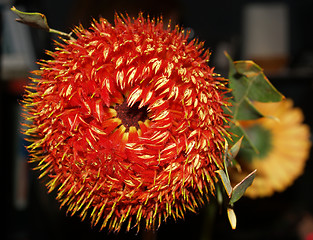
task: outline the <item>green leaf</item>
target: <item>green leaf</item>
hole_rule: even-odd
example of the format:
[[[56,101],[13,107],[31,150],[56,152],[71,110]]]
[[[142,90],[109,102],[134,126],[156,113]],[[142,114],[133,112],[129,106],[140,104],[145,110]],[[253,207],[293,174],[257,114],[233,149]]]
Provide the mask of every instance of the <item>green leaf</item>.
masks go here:
[[[14,6],[10,9],[21,18],[17,19],[16,20],[16,21],[35,27],[43,29],[47,31],[50,31],[50,27],[48,25],[47,20],[45,15],[40,13],[30,13],[24,12],[17,10]]]
[[[229,197],[230,197],[232,193],[232,189],[231,184],[229,178],[225,172],[224,170],[219,170],[215,171],[220,177],[222,181],[224,187],[228,196]]]
[[[242,136],[228,151],[225,151],[225,153],[226,159],[224,159],[225,167],[226,176],[228,174],[227,169],[229,167],[234,167],[239,171],[241,171],[241,167],[237,161],[235,159],[240,149],[243,138]],[[228,145],[228,141],[226,141],[225,146],[229,146]],[[227,145],[226,144],[227,142]]]
[[[227,213],[229,221],[231,225],[232,229],[236,229],[237,221],[237,220],[234,210],[231,208],[227,208]]]
[[[72,31],[71,33],[66,33],[50,28],[47,22],[47,19],[45,15],[37,12],[33,13],[23,12],[18,10],[17,10],[14,6],[10,9],[21,18],[15,20],[21,23],[26,24],[30,26],[35,27],[48,31],[48,32],[58,34],[72,40],[74,40],[74,38],[70,35],[72,35]]]
[[[233,93],[236,102],[243,102],[247,100],[251,101],[270,102],[276,102],[280,101],[284,98],[282,94],[272,85],[265,75],[261,67],[252,61],[249,60],[245,61],[233,61],[229,55],[225,53],[228,59],[230,64],[229,75],[230,86],[233,91]]]
[[[232,160],[232,159],[236,158],[237,155],[240,149],[242,142],[243,137],[241,137],[230,149],[228,152],[228,160]]]
[[[247,176],[239,183],[234,187],[230,198],[230,205],[232,205],[242,197],[246,190],[252,183],[255,177],[255,175],[257,170],[255,170],[252,172]]]
[[[235,117],[236,117],[236,120],[250,120],[257,119],[264,116],[254,107],[254,106],[249,99],[244,100],[246,101],[235,102],[237,101],[230,100],[230,102],[232,105],[230,108],[230,109]]]
[[[245,148],[250,149],[256,153],[257,155],[259,152],[259,151],[246,131],[239,123],[237,120],[236,122],[230,123],[230,127],[229,131],[234,134],[233,135],[232,138],[234,142],[239,141],[240,138],[243,137],[242,141],[241,148]]]
[[[268,102],[277,102],[282,100],[283,96],[270,82],[265,75],[261,67],[252,61],[235,61],[234,64],[237,73],[243,77],[238,78],[242,85],[246,86],[246,88],[250,90],[247,92],[247,96],[251,101]]]
[[[254,107],[252,103],[253,101],[268,102],[272,102],[281,101],[283,97],[268,80],[264,74],[262,69],[258,65],[251,61],[235,61],[235,63],[227,53],[226,56],[229,60],[230,65],[229,74],[229,82],[234,98],[235,103],[232,108],[233,116],[234,120],[245,120],[256,119],[262,116]]]
[[[228,113],[232,116],[230,127],[230,132],[234,133],[234,140],[238,140],[242,135],[244,137],[242,146],[252,149],[258,154],[258,150],[249,137],[244,128],[241,127],[238,121],[241,120],[253,120],[264,116],[254,107],[253,101],[267,102],[280,101],[283,99],[283,95],[277,91],[275,87],[270,83],[259,66],[252,61],[233,61],[229,55],[226,52],[225,54],[229,61],[230,66],[229,71],[229,85],[232,91],[233,99],[231,102],[232,106],[228,109],[232,112]]]
[[[245,132],[248,136],[249,140],[251,140],[254,147],[255,146],[257,150],[257,152],[250,148],[242,148],[240,151],[240,156],[247,161],[251,161],[256,157],[260,159],[265,158],[269,153],[272,149],[272,135],[271,131],[259,124],[256,124],[249,127],[245,128]]]

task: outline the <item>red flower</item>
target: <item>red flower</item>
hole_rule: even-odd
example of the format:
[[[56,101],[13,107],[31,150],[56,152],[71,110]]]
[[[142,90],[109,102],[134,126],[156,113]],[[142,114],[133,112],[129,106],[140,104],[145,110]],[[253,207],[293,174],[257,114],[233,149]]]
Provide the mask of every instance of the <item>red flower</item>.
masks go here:
[[[222,108],[227,104],[223,94],[226,90],[222,79],[218,78],[207,64],[209,60],[209,52],[203,50],[203,44],[194,41],[188,42],[186,34],[179,29],[164,28],[162,21],[146,20],[141,15],[136,19],[122,18],[117,17],[114,27],[104,19],[93,23],[89,31],[79,26],[75,31],[77,40],[64,40],[63,44],[59,43],[53,52],[47,52],[53,60],[41,61],[41,69],[35,72],[41,79],[33,79],[33,84],[29,86],[25,97],[26,119],[33,121],[26,132],[32,142],[29,148],[33,161],[38,163],[38,168],[42,172],[41,176],[48,175],[51,180],[47,184],[49,190],[58,189],[57,199],[73,213],[79,211],[82,218],[89,214],[94,225],[100,222],[101,228],[107,227],[111,230],[119,231],[123,223],[127,221],[127,230],[132,226],[139,226],[140,221],[144,219],[147,229],[157,227],[162,221],[170,216],[175,219],[184,217],[186,210],[195,211],[198,206],[202,205],[210,192],[214,193],[215,170],[221,167],[226,121]]]

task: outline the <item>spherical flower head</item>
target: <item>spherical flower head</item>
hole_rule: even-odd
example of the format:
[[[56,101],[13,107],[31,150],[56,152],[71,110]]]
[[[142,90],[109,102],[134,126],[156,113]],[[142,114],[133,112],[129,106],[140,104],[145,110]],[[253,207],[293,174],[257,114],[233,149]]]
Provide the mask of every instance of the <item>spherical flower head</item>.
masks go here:
[[[51,179],[47,184],[49,191],[57,189],[57,199],[73,213],[79,212],[82,218],[90,216],[93,225],[99,224],[111,230],[119,231],[124,222],[127,230],[134,226],[140,226],[141,219],[147,229],[154,228],[170,216],[175,219],[182,218],[187,210],[194,211],[208,199],[209,193],[214,193],[216,178],[215,171],[222,167],[226,118],[222,107],[228,104],[224,96],[226,91],[225,80],[218,77],[208,65],[210,52],[203,50],[203,44],[195,41],[188,42],[188,35],[178,27],[174,30],[164,27],[162,21],[146,19],[141,14],[135,19],[116,17],[114,27],[104,19],[94,21],[89,30],[79,27],[75,29],[76,39],[65,40],[57,45],[54,52],[48,52],[52,59],[40,62],[41,68],[35,72],[40,78],[32,80],[25,97],[26,118],[32,122],[26,131],[32,143],[29,147],[34,162],[37,162],[42,176],[46,175]]]

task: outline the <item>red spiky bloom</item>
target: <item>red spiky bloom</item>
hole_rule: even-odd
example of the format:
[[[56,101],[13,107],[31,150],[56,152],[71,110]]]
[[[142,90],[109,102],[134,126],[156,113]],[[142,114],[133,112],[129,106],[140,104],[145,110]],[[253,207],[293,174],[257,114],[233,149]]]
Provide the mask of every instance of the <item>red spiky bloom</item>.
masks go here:
[[[26,119],[32,120],[27,132],[32,143],[29,147],[33,162],[37,162],[42,176],[47,175],[50,179],[47,185],[49,192],[57,188],[57,199],[73,213],[80,212],[81,217],[90,216],[93,226],[99,222],[100,226],[118,232],[125,221],[127,230],[143,221],[147,229],[156,228],[165,218],[182,218],[187,210],[194,211],[208,199],[209,193],[213,193],[216,180],[215,170],[221,167],[224,144],[226,118],[222,107],[228,104],[224,96],[226,89],[224,80],[219,78],[208,65],[210,52],[203,50],[203,44],[195,41],[187,42],[188,35],[178,28],[172,30],[169,25],[166,29],[161,20],[149,20],[140,15],[135,19],[116,17],[114,27],[104,19],[93,23],[89,30],[79,27],[75,31],[76,39],[65,40],[57,45],[54,52],[47,52],[53,59],[40,62],[41,68],[35,72],[41,78],[32,80],[25,97]]]

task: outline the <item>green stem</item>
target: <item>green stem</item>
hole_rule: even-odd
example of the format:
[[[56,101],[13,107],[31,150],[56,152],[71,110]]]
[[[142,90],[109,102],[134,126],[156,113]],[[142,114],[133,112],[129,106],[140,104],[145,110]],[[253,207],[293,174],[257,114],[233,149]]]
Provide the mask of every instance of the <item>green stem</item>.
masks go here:
[[[216,219],[217,208],[217,204],[215,202],[211,202],[203,209],[204,211],[204,216],[202,230],[200,238],[200,240],[211,240],[212,238],[214,228],[214,224]]]
[[[49,31],[50,33],[54,33],[68,38],[69,39],[74,40],[76,39],[71,36],[72,35],[72,31],[71,33],[67,33],[57,30],[50,28]]]

